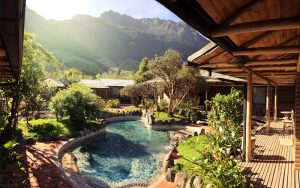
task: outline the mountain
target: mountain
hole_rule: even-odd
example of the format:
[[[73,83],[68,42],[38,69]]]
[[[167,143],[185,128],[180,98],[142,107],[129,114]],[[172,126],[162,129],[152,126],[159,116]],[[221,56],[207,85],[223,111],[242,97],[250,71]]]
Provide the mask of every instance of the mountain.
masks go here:
[[[45,47],[56,55],[67,67],[74,67],[79,69],[88,74],[95,74],[99,72],[104,72],[112,67],[116,67],[126,70],[137,70],[140,60],[144,57],[153,58],[154,54],[162,54],[166,49],[171,48],[178,50],[186,57],[198,50],[206,44],[207,40],[196,31],[183,22],[176,22],[169,20],[164,20],[157,18],[153,18],[136,19],[127,15],[122,15],[113,11],[109,11],[105,12],[98,17],[83,15],[74,16],[72,19],[60,21],[56,20],[48,20],[42,17],[32,10],[27,7],[25,19],[25,31],[37,33],[38,37],[37,40]]]

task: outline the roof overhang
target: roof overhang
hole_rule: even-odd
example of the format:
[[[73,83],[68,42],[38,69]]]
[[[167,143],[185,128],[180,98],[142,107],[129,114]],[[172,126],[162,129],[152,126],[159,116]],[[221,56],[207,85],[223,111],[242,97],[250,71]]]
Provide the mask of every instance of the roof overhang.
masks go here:
[[[207,38],[213,41],[187,59],[193,63],[203,69],[244,79],[246,78],[248,72],[253,72],[253,83],[264,84],[269,82],[275,85],[295,85],[297,70],[300,71],[300,6],[300,0],[242,0],[238,1],[226,0],[196,0],[157,0],[176,14],[187,23],[203,34]]]
[[[22,59],[23,47],[24,27],[24,23],[26,0],[1,0],[0,3],[0,63],[0,78],[9,78],[18,79],[20,75],[20,71]]]

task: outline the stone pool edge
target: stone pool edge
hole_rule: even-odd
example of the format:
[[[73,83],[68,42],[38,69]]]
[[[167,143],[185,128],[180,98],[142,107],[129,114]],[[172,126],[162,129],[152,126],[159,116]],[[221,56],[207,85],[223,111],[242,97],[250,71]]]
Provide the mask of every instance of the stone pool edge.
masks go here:
[[[77,172],[72,171],[63,167],[62,158],[63,160],[64,155],[72,151],[81,146],[87,145],[99,139],[103,138],[104,135],[105,137],[106,131],[106,127],[108,123],[111,123],[121,121],[141,120],[145,123],[142,119],[144,119],[140,116],[118,116],[116,117],[106,118],[105,121],[106,122],[101,129],[94,132],[91,132],[83,136],[71,139],[64,144],[59,148],[58,149],[56,156],[57,160],[57,164],[56,164],[59,170],[61,175],[72,187],[76,188],[87,187],[91,187],[94,185],[91,181],[86,178],[81,174]]]
[[[168,126],[164,125],[160,126],[161,125],[155,125],[151,126],[148,122],[146,118],[139,116],[118,116],[116,117],[106,118],[105,121],[106,122],[100,130],[94,132],[90,132],[89,134],[77,138],[71,139],[64,144],[58,149],[57,156],[57,165],[60,171],[61,176],[73,187],[77,188],[78,187],[92,187],[94,184],[90,180],[86,178],[81,174],[76,172],[68,171],[63,166],[62,160],[64,155],[72,151],[81,146],[86,145],[104,137],[106,132],[106,126],[109,126],[109,122],[110,123],[121,121],[125,121],[138,120],[142,121],[144,126],[151,129],[161,131],[174,131],[184,129],[194,129],[195,127],[176,125]],[[167,161],[165,161],[169,153],[167,153],[164,158],[163,163]],[[165,169],[163,164],[162,168],[164,173]],[[67,175],[68,172],[71,175]],[[161,175],[164,176],[164,174]],[[161,178],[164,179],[166,178]]]

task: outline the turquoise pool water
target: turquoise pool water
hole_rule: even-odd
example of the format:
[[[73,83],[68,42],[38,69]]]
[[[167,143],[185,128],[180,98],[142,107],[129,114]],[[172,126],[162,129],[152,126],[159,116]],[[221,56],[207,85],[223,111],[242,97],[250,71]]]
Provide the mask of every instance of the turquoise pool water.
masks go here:
[[[91,146],[87,148],[79,148],[73,152],[77,159],[77,164],[80,171],[94,183],[102,187],[116,187],[131,184],[149,184],[156,176],[160,174],[161,167],[162,165],[164,146],[168,145],[169,141],[169,136],[167,132],[155,131],[148,129],[139,121],[126,121],[122,122],[117,122],[108,125],[106,129],[106,137],[96,142]]]

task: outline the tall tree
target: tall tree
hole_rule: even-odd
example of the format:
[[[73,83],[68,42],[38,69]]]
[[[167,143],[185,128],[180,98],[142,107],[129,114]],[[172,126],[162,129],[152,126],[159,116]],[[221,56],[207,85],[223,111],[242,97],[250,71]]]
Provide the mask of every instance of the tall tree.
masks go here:
[[[156,56],[150,63],[149,69],[154,76],[160,78],[164,80],[163,86],[167,95],[169,96],[168,113],[172,115],[180,104],[189,96],[197,94],[197,90],[201,89],[201,86],[205,83],[203,78],[198,74],[197,70],[191,67],[183,66],[182,63],[183,63],[181,54],[177,51],[172,49],[168,49],[163,56]]]
[[[11,111],[10,115],[8,118],[8,122],[5,127],[2,135],[6,136],[8,139],[12,136],[16,129],[17,120],[16,117],[21,101],[25,103],[26,110],[33,110],[34,107],[36,107],[35,103],[40,102],[38,97],[41,83],[44,79],[45,69],[46,65],[53,63],[53,64],[57,64],[57,60],[52,53],[49,52],[39,44],[35,42],[36,37],[35,34],[25,32],[24,37],[24,46],[22,64],[21,72],[19,80],[16,81],[14,85],[4,86],[1,88],[4,92],[4,96],[12,98]]]
[[[135,77],[135,81],[138,83],[144,82],[152,78],[151,74],[149,70],[149,61],[147,57],[144,57],[141,61],[139,65],[139,70],[136,72]]]
[[[69,86],[70,85],[74,83],[76,83],[80,81],[80,80],[84,78],[84,74],[79,70],[75,68],[70,68],[63,71],[62,79],[61,79],[63,83]]]

